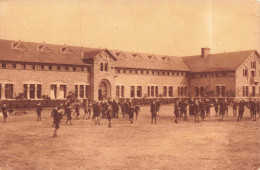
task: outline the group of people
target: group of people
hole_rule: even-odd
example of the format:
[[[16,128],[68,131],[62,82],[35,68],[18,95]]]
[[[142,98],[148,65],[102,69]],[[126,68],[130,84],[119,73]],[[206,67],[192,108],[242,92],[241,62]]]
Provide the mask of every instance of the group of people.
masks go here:
[[[112,127],[111,121],[113,117],[114,118],[119,119],[119,113],[121,112],[123,118],[129,119],[131,125],[134,121],[134,117],[137,121],[140,110],[139,104],[128,99],[121,101],[112,100],[108,99],[109,100],[96,101],[92,102],[88,100],[84,100],[82,104],[79,100],[72,99],[68,99],[65,103],[59,105],[52,110],[51,115],[53,118],[53,125],[55,128],[54,132],[53,137],[57,137],[57,132],[60,126],[61,119],[65,116],[67,116],[66,125],[72,125],[72,113],[76,114],[76,119],[79,119],[80,112],[80,108],[83,108],[84,112],[83,119],[92,119],[95,125],[100,125],[100,119],[104,119],[104,118],[108,120],[108,128]],[[219,116],[219,120],[223,122],[224,115],[228,115],[228,107],[232,107],[233,111],[233,114],[236,118],[238,110],[238,121],[242,121],[241,120],[243,116],[245,107],[249,108],[251,116],[256,120],[257,113],[260,117],[260,101],[254,100],[256,99],[248,101],[250,102],[231,100],[227,98],[211,99],[203,98],[205,99],[192,99],[177,99],[174,104],[174,108],[173,112],[175,116],[175,123],[178,123],[179,118],[188,121],[188,111],[190,116],[194,116],[195,122],[199,122],[200,117],[203,121],[207,116],[210,116],[210,111],[213,106],[214,108],[216,116]],[[159,111],[161,106],[159,100],[152,100],[150,107],[151,119],[151,124],[156,123],[156,119],[159,114]],[[3,119],[5,123],[8,116],[8,108],[6,104],[2,104],[1,110],[3,114]],[[42,106],[40,102],[36,105],[37,121],[41,121]]]
[[[177,99],[174,104],[174,109],[173,113],[175,114],[175,123],[178,123],[178,119],[182,119],[182,118],[186,121],[188,120],[187,115],[188,110],[190,116],[194,116],[195,120],[195,122],[199,122],[200,116],[203,121],[207,116],[211,115],[210,114],[210,110],[213,106],[215,111],[216,116],[219,116],[219,120],[222,121],[224,120],[224,115],[228,116],[228,107],[232,107],[233,109],[233,114],[236,118],[237,114],[237,107],[238,109],[238,122],[242,119],[244,112],[245,107],[248,107],[250,111],[252,117],[256,120],[257,113],[260,117],[260,101],[255,100],[251,100],[247,103],[243,100],[239,101],[239,102],[235,100],[229,100],[228,98],[210,99],[205,98],[203,99]],[[154,116],[156,121],[156,112],[154,111],[156,107],[156,102],[152,102],[151,105],[151,109],[152,123],[154,122],[153,121]]]

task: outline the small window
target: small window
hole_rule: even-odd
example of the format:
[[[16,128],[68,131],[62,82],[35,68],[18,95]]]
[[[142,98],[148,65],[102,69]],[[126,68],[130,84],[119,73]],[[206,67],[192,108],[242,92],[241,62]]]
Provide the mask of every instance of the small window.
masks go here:
[[[179,72],[177,72],[177,76],[179,76]]]
[[[68,72],[69,68],[68,65],[67,67],[66,65],[65,70],[67,70]]]
[[[132,74],[132,70],[130,70],[130,74]]]
[[[183,76],[183,73],[181,73],[181,76]]]
[[[120,73],[120,70],[118,68],[117,73]]]
[[[165,75],[165,72],[162,72],[163,75]]]
[[[35,70],[36,66],[35,68],[35,65],[32,65],[32,69]]]
[[[136,70],[135,73],[138,74],[138,70]]]
[[[108,63],[105,63],[105,69],[103,70],[108,71]]]
[[[149,74],[149,71],[146,71],[146,74]]]
[[[155,73],[153,70],[152,72],[153,76]]]
[[[82,73],[84,70],[84,68],[82,66],[81,69]]]
[[[44,65],[41,65],[41,70],[44,70]]]
[[[174,72],[172,72],[173,77],[174,76]]]
[[[126,73],[126,70],[123,70],[123,73]]]
[[[160,72],[157,72],[158,75],[160,75]]]
[[[100,71],[103,71],[103,67],[104,67],[102,62],[101,64],[100,62]]]
[[[59,70],[60,72],[61,68],[60,66],[59,66],[57,66],[57,70]]]
[[[142,69],[141,74],[143,74],[144,73]]]
[[[76,71],[76,67],[73,67],[73,71],[75,72]]]
[[[167,72],[167,75],[170,75],[170,72]]]
[[[26,69],[26,64],[22,64],[22,68],[25,69]]]
[[[49,70],[52,70],[52,66],[49,66]]]
[[[6,68],[6,63],[2,63],[2,68]]]
[[[12,68],[16,69],[16,64],[12,64]]]

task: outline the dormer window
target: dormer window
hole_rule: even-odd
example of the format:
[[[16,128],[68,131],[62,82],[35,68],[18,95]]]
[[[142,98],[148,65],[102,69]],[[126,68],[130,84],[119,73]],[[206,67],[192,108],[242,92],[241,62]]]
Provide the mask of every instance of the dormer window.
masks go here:
[[[43,52],[51,52],[45,43],[44,43],[42,44],[41,44],[37,46],[37,50]]]
[[[21,42],[14,42],[11,44],[11,48],[16,50],[25,51],[27,50],[23,45]]]
[[[62,47],[60,48],[61,52],[61,53],[68,54],[73,54],[73,51],[69,48],[71,47]]]

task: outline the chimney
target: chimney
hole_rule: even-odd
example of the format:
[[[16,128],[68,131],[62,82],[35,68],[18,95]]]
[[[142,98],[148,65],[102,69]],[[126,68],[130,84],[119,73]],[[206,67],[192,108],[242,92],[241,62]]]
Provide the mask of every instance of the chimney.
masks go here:
[[[210,48],[201,48],[201,55],[203,58],[208,56],[211,52],[209,51],[211,51]]]

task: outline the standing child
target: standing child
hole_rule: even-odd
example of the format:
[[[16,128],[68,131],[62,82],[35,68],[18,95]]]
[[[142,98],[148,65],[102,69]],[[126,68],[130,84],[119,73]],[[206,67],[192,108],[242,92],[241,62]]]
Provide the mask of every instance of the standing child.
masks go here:
[[[129,111],[128,112],[129,116],[129,120],[132,125],[134,121],[134,107],[132,103],[130,101],[129,106]]]
[[[36,105],[37,117],[38,117],[37,121],[41,121],[41,117],[42,107],[40,102]]]
[[[7,115],[7,109],[8,111],[7,106],[8,105],[4,104],[3,105],[1,109],[3,114],[3,120],[5,123],[8,116]]]
[[[53,137],[57,137],[57,132],[60,126],[60,121],[62,118],[62,111],[61,107],[60,107],[53,109],[53,113],[52,111],[54,120],[53,122],[55,126],[55,128],[54,132]]]
[[[75,105],[76,118],[78,121],[79,118],[78,117],[80,113],[80,104],[78,100]]]
[[[109,122],[108,128],[111,128],[112,127],[111,122],[111,120],[113,116],[113,112],[112,105],[109,104],[108,106],[107,113],[107,118]]]
[[[65,105],[65,114],[67,115],[67,119],[66,124],[70,121],[70,125],[72,125],[72,119],[71,112],[72,114],[71,106],[67,105],[66,107]]]
[[[134,108],[134,111],[136,115],[136,120],[138,120],[138,115],[140,111],[140,107],[138,103],[137,103]]]

